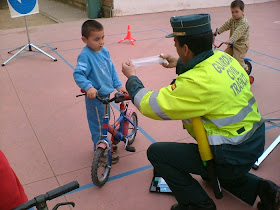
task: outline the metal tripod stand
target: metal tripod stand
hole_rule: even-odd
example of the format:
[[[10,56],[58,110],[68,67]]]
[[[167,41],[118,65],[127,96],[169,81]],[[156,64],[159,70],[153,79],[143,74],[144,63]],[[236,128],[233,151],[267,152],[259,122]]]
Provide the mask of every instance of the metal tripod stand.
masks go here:
[[[2,66],[5,66],[8,62],[14,58],[26,48],[28,47],[28,51],[32,51],[32,48],[31,47],[35,48],[37,50],[50,58],[54,61],[57,61],[57,59],[50,55],[45,52],[35,45],[31,43],[30,44],[30,39],[28,29],[27,19],[25,15],[24,19],[25,19],[26,32],[27,32],[28,43],[25,45],[21,47],[19,47],[15,49],[8,52],[9,53],[10,53],[15,50],[19,49],[21,49],[17,52],[11,57],[3,63],[2,62]]]
[[[280,134],[270,145],[258,159],[252,167],[253,169],[257,170],[259,166],[272,151],[280,142]],[[271,119],[264,119],[264,121],[269,123],[275,126],[276,127],[280,127],[277,123],[273,122],[274,121],[280,121],[280,118],[275,118]]]

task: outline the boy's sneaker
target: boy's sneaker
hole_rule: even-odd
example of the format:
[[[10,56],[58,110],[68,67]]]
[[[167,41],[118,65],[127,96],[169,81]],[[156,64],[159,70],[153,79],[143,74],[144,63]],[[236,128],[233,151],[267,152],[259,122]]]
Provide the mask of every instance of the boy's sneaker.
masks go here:
[[[258,192],[257,192],[261,200],[258,204],[257,206],[258,210],[279,210],[280,206],[280,187],[278,186],[274,183],[268,180],[260,180],[260,181],[258,185]]]
[[[112,164],[116,164],[119,160],[119,156],[117,155],[112,154],[112,158],[111,162]]]
[[[119,156],[112,154],[111,164],[114,164],[118,162],[119,160]],[[107,156],[103,156],[100,158],[100,162],[104,163],[106,166],[107,162]]]

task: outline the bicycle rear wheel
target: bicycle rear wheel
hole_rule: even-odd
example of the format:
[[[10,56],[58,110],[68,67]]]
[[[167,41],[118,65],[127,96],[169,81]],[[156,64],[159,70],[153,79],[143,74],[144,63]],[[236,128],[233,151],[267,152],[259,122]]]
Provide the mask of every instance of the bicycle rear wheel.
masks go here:
[[[129,122],[127,136],[131,135],[132,136],[128,137],[128,145],[130,145],[134,142],[137,132],[138,128],[137,130],[138,126],[138,118],[136,112],[133,112],[131,116],[130,120],[133,122],[134,126],[130,123]],[[135,133],[132,135],[130,134]]]
[[[97,186],[101,187],[105,184],[109,177],[111,168],[108,166],[112,164],[108,164],[108,155],[105,155],[105,150],[101,148],[97,148],[97,149],[95,152],[94,158],[92,164],[91,174],[92,182]],[[110,159],[109,161],[111,161]]]

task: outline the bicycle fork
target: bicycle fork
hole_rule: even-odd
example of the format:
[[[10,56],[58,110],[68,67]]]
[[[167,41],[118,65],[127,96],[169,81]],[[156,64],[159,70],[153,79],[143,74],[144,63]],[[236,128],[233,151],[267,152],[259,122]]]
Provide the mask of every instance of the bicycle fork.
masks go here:
[[[109,125],[109,119],[108,104],[105,104],[105,112],[103,118],[102,136],[100,141],[98,141],[97,146],[97,148],[101,148],[105,150],[108,149],[108,158],[111,158],[111,143],[108,139],[108,137],[107,133],[110,132],[114,138],[115,138],[119,141],[123,141],[125,144],[125,150],[129,151],[130,152],[135,152],[135,148],[131,146],[128,146],[128,140],[125,135],[122,134],[122,132],[118,132],[116,129]],[[121,121],[123,120],[122,118]],[[127,120],[129,120],[128,118]],[[121,126],[120,124],[119,126]]]

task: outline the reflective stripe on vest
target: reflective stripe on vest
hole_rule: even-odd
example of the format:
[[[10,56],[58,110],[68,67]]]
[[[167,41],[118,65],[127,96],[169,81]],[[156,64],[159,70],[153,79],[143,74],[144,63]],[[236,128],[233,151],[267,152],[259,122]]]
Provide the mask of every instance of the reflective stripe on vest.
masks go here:
[[[154,113],[159,117],[164,120],[171,120],[171,118],[170,118],[163,112],[162,111],[156,99],[158,95],[159,91],[154,91],[151,95],[149,99],[149,103]]]
[[[217,145],[226,144],[237,145],[242,143],[251,137],[254,133],[263,123],[264,122],[262,118],[259,122],[254,123],[253,128],[249,131],[244,134],[239,136],[231,137],[231,138],[220,135],[213,135],[207,136],[210,145]]]
[[[171,120],[161,109],[156,99],[159,93],[159,91],[153,91],[149,98],[149,104],[151,107],[153,111],[157,116],[163,120]],[[135,95],[134,99],[134,103],[136,107],[140,110],[140,105],[141,101],[145,94],[147,94],[150,90],[143,88]]]
[[[237,145],[245,141],[252,136],[255,131],[264,123],[264,121],[261,117],[261,120],[258,122],[254,123],[254,124],[251,130],[244,134],[239,136],[231,137],[227,137],[220,135],[207,135],[208,141],[210,145],[217,145],[226,144]],[[187,120],[183,120],[181,121],[185,124],[190,124],[193,122],[189,119]]]
[[[136,109],[140,110],[140,104],[143,97],[143,96],[147,94],[150,90],[146,89],[147,88],[143,88],[135,95],[134,100],[134,105],[138,108]]]
[[[256,102],[255,98],[253,97],[248,101],[248,105],[247,106],[242,108],[236,115],[230,117],[219,119],[209,119],[205,121],[207,122],[209,120],[218,127],[220,127],[236,123],[240,122],[253,110],[251,106]]]

